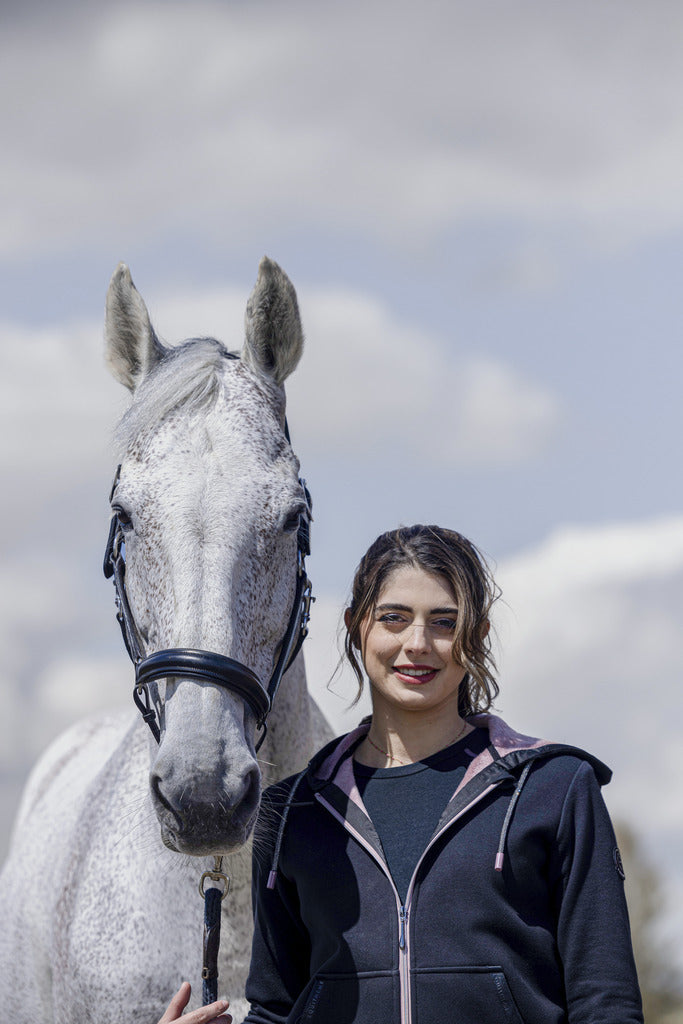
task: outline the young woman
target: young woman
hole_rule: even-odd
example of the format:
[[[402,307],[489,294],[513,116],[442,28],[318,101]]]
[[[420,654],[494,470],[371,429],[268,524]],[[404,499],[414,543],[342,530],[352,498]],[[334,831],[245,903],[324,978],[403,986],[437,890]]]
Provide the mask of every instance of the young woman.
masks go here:
[[[364,669],[370,684],[373,715],[354,731],[324,748],[301,774],[267,790],[254,859],[255,933],[247,992],[250,1024],[441,1024],[444,1020],[476,1024],[643,1024],[623,889],[623,872],[611,824],[599,790],[612,774],[601,762],[580,749],[520,735],[488,711],[497,692],[489,639],[489,613],[497,591],[484,561],[470,542],[455,532],[432,526],[413,526],[381,535],[360,562],[346,616],[346,653],[362,687]]]

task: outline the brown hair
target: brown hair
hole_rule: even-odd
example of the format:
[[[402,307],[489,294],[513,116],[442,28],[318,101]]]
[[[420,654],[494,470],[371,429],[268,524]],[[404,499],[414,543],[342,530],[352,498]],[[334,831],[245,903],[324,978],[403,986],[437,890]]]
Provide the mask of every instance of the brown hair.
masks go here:
[[[359,682],[358,700],[362,691],[364,679],[361,659],[362,645],[361,629],[367,617],[373,613],[382,588],[392,572],[402,566],[414,566],[444,580],[454,595],[458,611],[456,628],[452,648],[453,660],[467,671],[459,692],[458,709],[462,717],[488,710],[500,690],[492,672],[496,670],[488,629],[488,618],[491,607],[500,594],[484,558],[473,544],[457,532],[433,525],[416,525],[387,532],[376,539],[361,560],[353,581],[351,601],[348,611],[349,622],[344,644],[345,653]]]

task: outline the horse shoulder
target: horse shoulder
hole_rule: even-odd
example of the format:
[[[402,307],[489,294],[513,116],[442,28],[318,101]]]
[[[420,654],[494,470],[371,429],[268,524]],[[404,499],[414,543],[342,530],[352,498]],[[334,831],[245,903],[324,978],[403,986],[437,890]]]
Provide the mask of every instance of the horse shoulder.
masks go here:
[[[80,722],[56,739],[41,758],[31,774],[24,792],[7,859],[0,875],[0,903],[3,909],[3,927],[0,931],[0,999],[8,1018],[19,1023],[35,1019],[53,1020],[55,972],[53,958],[56,947],[71,922],[63,917],[63,899],[71,866],[78,857],[78,820],[87,804],[89,789],[131,727],[129,714],[122,716],[103,716]],[[80,835],[80,847],[87,845],[88,837]]]
[[[11,850],[17,837],[24,831],[31,816],[43,802],[54,804],[54,792],[66,785],[74,795],[87,783],[120,743],[131,723],[131,714],[127,713],[100,715],[81,720],[59,735],[43,753],[31,771],[23,791],[14,827]]]

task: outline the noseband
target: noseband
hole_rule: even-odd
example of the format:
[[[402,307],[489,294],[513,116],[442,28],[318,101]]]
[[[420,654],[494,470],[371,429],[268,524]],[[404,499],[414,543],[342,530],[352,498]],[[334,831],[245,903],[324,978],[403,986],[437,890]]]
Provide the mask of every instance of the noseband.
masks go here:
[[[153,703],[149,688],[150,684],[162,678],[176,677],[212,683],[235,693],[252,710],[261,733],[256,744],[257,751],[266,735],[266,721],[283,676],[296,657],[308,632],[312,587],[305,570],[305,558],[310,552],[311,497],[304,479],[300,479],[307,506],[299,515],[297,534],[297,577],[292,610],[279,650],[278,659],[266,687],[257,674],[241,662],[218,653],[193,648],[175,648],[162,650],[147,655],[128,600],[125,584],[125,536],[119,515],[113,511],[103,565],[104,575],[108,579],[113,577],[117,615],[127,651],[135,667],[134,701],[158,743],[160,739],[160,713]],[[118,485],[121,468],[119,464],[111,489],[110,503]],[[285,422],[285,434],[289,442],[289,432]]]

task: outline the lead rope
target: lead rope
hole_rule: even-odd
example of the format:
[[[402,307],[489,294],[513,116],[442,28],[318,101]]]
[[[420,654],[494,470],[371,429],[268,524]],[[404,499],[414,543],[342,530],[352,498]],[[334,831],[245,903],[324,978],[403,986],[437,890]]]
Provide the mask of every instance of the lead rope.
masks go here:
[[[223,856],[214,856],[214,869],[205,871],[202,875],[199,884],[199,891],[204,901],[203,960],[202,972],[203,988],[202,997],[204,1006],[216,1001],[218,997],[218,956],[220,941],[221,919],[221,906],[230,889],[230,878],[222,870]],[[214,884],[205,886],[207,878]],[[220,889],[216,883],[220,883],[225,887]]]

